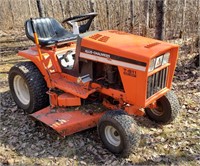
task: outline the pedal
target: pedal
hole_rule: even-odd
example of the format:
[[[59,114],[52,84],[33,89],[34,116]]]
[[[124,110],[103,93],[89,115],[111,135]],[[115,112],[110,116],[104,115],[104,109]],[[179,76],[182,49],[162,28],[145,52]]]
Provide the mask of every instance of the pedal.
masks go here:
[[[92,80],[89,75],[88,73],[87,75],[86,75],[79,77],[78,76],[77,82],[78,84],[83,83],[83,84],[88,82],[92,81]]]

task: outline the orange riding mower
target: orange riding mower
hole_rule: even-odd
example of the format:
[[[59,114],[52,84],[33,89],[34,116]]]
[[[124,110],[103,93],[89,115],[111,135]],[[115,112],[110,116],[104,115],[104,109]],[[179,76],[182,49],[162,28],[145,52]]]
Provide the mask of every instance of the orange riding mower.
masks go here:
[[[176,95],[170,90],[178,55],[178,46],[157,40],[139,36],[116,30],[94,31],[88,31],[93,20],[97,14],[95,12],[66,19],[62,22],[68,24],[73,28],[73,32],[67,31],[59,22],[52,18],[39,18],[27,20],[25,24],[26,36],[36,44],[25,51],[19,51],[18,55],[28,59],[30,61],[18,63],[9,70],[9,83],[11,92],[14,99],[18,106],[28,113],[33,118],[51,127],[62,136],[66,136],[83,130],[97,126],[98,133],[103,143],[108,150],[117,155],[126,157],[138,146],[140,139],[140,134],[139,129],[132,115],[139,116],[147,115],[148,117],[156,122],[164,124],[168,123],[175,119],[178,114],[180,107]]]

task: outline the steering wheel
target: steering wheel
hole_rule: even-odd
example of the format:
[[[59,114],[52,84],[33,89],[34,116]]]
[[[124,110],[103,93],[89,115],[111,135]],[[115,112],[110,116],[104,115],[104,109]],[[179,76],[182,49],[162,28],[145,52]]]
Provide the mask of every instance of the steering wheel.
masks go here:
[[[97,15],[97,13],[93,12],[94,13],[90,13],[76,16],[68,18],[63,20],[62,23],[66,23],[72,27],[73,27],[73,23],[78,22],[79,22],[83,21],[88,20],[85,24],[81,25],[80,24],[79,31],[81,33],[83,33],[89,30],[89,28],[93,20]]]

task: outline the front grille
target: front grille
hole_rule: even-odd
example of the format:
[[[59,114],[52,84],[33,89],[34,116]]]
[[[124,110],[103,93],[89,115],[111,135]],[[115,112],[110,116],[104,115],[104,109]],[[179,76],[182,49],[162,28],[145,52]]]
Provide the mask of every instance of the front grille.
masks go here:
[[[151,97],[152,95],[156,93],[160,90],[166,87],[166,83],[167,79],[168,68],[165,68],[156,73],[148,77],[147,88],[147,98]]]

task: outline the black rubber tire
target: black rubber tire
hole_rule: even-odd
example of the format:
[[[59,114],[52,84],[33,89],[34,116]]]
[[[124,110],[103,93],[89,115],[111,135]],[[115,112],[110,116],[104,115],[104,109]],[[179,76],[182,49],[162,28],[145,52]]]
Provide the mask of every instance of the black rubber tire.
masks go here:
[[[46,93],[48,90],[46,83],[43,76],[33,62],[21,62],[19,63],[18,63],[10,69],[9,74],[9,78],[8,76],[10,90],[14,100],[18,106],[19,107],[21,108],[29,114],[37,111],[49,105],[49,98],[47,94]],[[22,78],[25,82],[28,88],[30,96],[30,100],[28,104],[25,104],[21,102],[17,96],[15,91],[14,88],[14,78],[18,75],[22,77]]]
[[[161,115],[157,115],[151,110],[153,109],[147,108],[145,110],[146,114],[149,118],[150,119],[158,123],[165,124],[167,124],[173,121],[178,116],[180,108],[180,105],[176,95],[171,91],[169,91],[166,95],[157,100],[157,104],[159,105],[163,112]]]
[[[109,111],[104,114],[100,120],[97,126],[98,130],[98,133],[104,145],[109,151],[113,153],[117,156],[123,157],[127,157],[134,151],[136,147],[138,147],[140,140],[140,133],[139,128],[136,123],[134,119],[125,113],[123,113],[125,112],[120,110],[118,111]],[[110,143],[106,136],[105,132],[107,132],[105,130],[107,126],[112,126],[117,132],[120,139],[119,143],[120,142],[118,146],[116,146]]]

